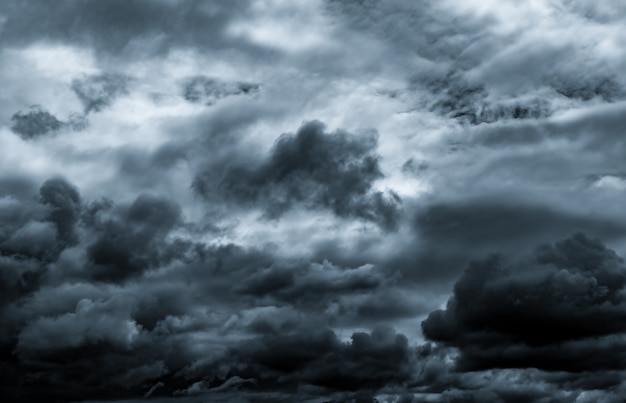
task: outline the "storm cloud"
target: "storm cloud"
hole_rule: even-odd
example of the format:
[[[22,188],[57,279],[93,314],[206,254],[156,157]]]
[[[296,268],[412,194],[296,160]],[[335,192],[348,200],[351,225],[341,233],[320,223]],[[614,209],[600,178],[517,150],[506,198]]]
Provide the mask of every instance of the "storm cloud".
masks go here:
[[[624,289],[626,282],[626,267],[623,260],[599,241],[589,238],[582,234],[576,234],[570,238],[541,246],[528,258],[517,262],[509,262],[496,255],[472,263],[455,285],[453,297],[449,300],[445,309],[432,312],[422,324],[426,338],[460,348],[461,354],[458,365],[465,369],[506,368],[534,368],[567,371],[584,371],[623,368],[624,357],[618,353],[608,353],[621,347],[626,329],[621,325],[625,314]]]
[[[6,1],[0,3],[0,150],[0,378],[0,396],[10,402],[162,401],[261,402],[622,402],[626,395],[625,348],[626,222],[621,201],[626,197],[626,141],[625,8],[614,2],[593,4],[579,0],[556,0],[552,2],[352,0],[198,2],[193,0]]]
[[[377,137],[374,133],[358,136],[342,131],[324,133],[325,126],[320,121],[312,121],[302,125],[295,134],[284,134],[276,142],[267,159],[259,164],[250,166],[234,163],[227,167],[218,184],[218,192],[225,195],[228,201],[245,204],[262,204],[269,218],[278,218],[287,210],[298,204],[310,209],[322,208],[330,210],[339,217],[357,218],[375,222],[385,229],[394,229],[398,224],[401,200],[395,193],[372,190],[373,182],[384,177],[379,166],[379,157],[376,153]],[[201,175],[195,182],[196,189],[202,194],[210,195],[211,190]]]
[[[113,74],[103,74],[101,75],[88,76],[80,79],[73,79],[71,86],[72,89],[80,100],[84,107],[84,113],[97,112],[110,105],[117,98],[128,93],[127,87],[129,79],[125,76]]]

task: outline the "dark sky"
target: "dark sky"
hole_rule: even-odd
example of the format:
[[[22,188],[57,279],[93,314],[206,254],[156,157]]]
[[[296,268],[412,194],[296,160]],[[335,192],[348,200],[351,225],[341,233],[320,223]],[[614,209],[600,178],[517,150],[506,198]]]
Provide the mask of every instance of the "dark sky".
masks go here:
[[[626,193],[626,3],[621,1],[559,0],[320,0],[196,1],[158,0],[5,0],[0,3],[0,333],[0,400],[10,402],[373,402],[384,403],[453,402],[622,402],[626,400],[626,222],[623,204]]]

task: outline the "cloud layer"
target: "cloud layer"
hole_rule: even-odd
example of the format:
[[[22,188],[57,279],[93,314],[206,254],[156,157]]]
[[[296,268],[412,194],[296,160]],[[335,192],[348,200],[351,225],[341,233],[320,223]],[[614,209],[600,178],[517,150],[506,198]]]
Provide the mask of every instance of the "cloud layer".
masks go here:
[[[160,0],[3,2],[0,6],[0,83],[0,150],[0,266],[0,395],[11,401],[46,401],[387,402],[527,401],[538,402],[624,401],[624,364],[625,227],[621,203],[626,191],[623,132],[626,103],[625,8],[615,2],[597,5],[578,0],[534,1],[390,1],[210,2]]]

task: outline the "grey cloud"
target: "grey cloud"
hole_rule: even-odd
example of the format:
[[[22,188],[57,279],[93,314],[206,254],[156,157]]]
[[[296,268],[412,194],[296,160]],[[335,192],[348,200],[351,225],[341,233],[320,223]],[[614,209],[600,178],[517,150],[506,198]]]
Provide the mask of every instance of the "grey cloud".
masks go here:
[[[416,3],[404,0],[397,0],[381,2],[375,0],[353,1],[328,0],[325,5],[332,12],[345,19],[347,23],[351,28],[373,33],[387,44],[396,47],[400,52],[412,55],[416,54],[426,59],[444,63],[448,63],[458,58],[460,54],[476,41],[481,39],[480,35],[485,26],[490,26],[492,22],[487,18],[474,20],[458,18],[452,19],[445,7],[430,3]]]
[[[589,214],[585,212],[561,211],[547,203],[511,199],[510,197],[498,194],[489,199],[481,198],[467,198],[458,201],[436,202],[417,209],[417,213],[414,219],[415,240],[388,260],[386,264],[397,269],[407,278],[437,283],[442,280],[455,278],[463,269],[467,261],[480,258],[488,253],[519,254],[521,250],[531,248],[537,244],[564,237],[576,232],[584,232],[596,234],[604,239],[618,239],[623,232],[625,224],[608,218],[601,214]]]
[[[310,317],[317,316],[323,311],[326,319],[338,324],[387,322],[400,318],[410,318],[425,312],[423,306],[408,297],[407,292],[401,286],[401,276],[396,272],[372,265],[366,265],[358,267],[341,267],[326,261],[322,263],[296,264],[288,265],[282,264],[256,270],[248,276],[246,280],[235,286],[234,291],[242,295],[253,297],[259,301],[272,302],[280,305],[289,304]]]
[[[416,4],[407,1],[395,0],[387,2],[367,1],[327,1],[327,7],[342,18],[348,27],[371,34],[386,45],[396,50],[391,56],[399,63],[416,55],[424,59],[405,77],[406,85],[403,90],[389,92],[395,96],[401,94],[404,101],[419,111],[427,110],[465,125],[475,125],[514,120],[542,120],[561,110],[592,104],[596,101],[611,102],[624,100],[624,83],[621,72],[614,58],[619,58],[619,52],[596,52],[596,40],[585,32],[578,42],[550,40],[540,44],[523,29],[513,28],[506,36],[495,33],[503,22],[488,13],[464,13],[454,9],[452,4]],[[599,12],[609,19],[607,9],[571,2],[567,5],[560,5],[557,10],[565,22],[572,19],[571,11],[585,9],[590,15]],[[556,20],[553,27],[569,34],[568,27]],[[593,56],[589,56],[589,49],[593,49]]]
[[[609,5],[603,4],[588,3],[580,0],[565,0],[563,3],[565,7],[581,17],[602,23],[605,23],[613,21],[620,21],[626,14],[626,9],[623,4],[619,3]]]
[[[548,117],[552,114],[552,109],[549,103],[545,100],[535,97],[528,99],[512,99],[496,102],[488,99],[488,92],[482,84],[470,83],[463,79],[462,75],[450,73],[441,78],[425,79],[422,85],[433,94],[433,100],[429,106],[429,110],[450,118],[455,119],[462,123],[474,125],[505,120],[530,119],[536,119]]]
[[[41,276],[44,274],[44,268],[40,260],[37,259],[40,251],[35,248],[21,249],[18,248],[17,252],[34,254],[36,258],[25,258],[6,256],[0,256],[0,263],[2,270],[0,277],[0,288],[2,291],[2,297],[0,297],[0,306],[3,307],[7,304],[30,294],[39,288]]]
[[[377,137],[372,134],[358,136],[342,131],[325,133],[323,124],[317,121],[305,123],[295,134],[285,134],[280,137],[266,160],[256,165],[235,162],[226,168],[218,184],[212,183],[211,172],[197,177],[194,186],[201,195],[210,198],[214,190],[223,194],[227,200],[246,205],[261,204],[269,218],[277,218],[296,205],[301,205],[310,209],[323,208],[331,211],[340,217],[358,218],[377,223],[384,229],[391,230],[397,227],[400,214],[400,199],[396,194],[372,190],[373,182],[383,177],[378,161],[379,157],[375,152]]]
[[[616,129],[622,125],[624,120],[623,115],[624,104],[622,102],[586,110],[565,119],[549,119],[541,122],[527,121],[522,121],[516,124],[487,126],[482,126],[471,132],[467,141],[472,144],[486,146],[492,148],[506,148],[519,146],[536,145],[555,140],[566,141],[583,157],[585,153],[602,152],[612,157],[612,150],[620,150],[624,148],[625,144]],[[614,164],[613,158],[608,158],[607,165]],[[543,150],[537,150],[538,155]]]
[[[29,256],[44,260],[51,254],[55,252],[57,248],[57,230],[54,225],[44,222],[31,221],[17,230],[6,240],[0,246],[2,253],[20,256]]]
[[[353,334],[349,343],[341,343],[334,333],[327,329],[283,335],[264,336],[249,341],[233,348],[230,353],[233,360],[232,371],[236,374],[253,374],[259,385],[280,379],[282,383],[291,384],[302,382],[332,390],[356,391],[361,390],[376,390],[387,385],[401,385],[413,379],[416,356],[408,345],[407,337],[387,328],[379,328],[369,333],[361,332]]]
[[[119,149],[112,155],[114,164],[118,167],[118,175],[125,177],[128,185],[134,188],[147,189],[145,190],[152,191],[167,183],[168,179],[167,174],[169,170],[182,166],[183,163],[188,162],[191,146],[185,142],[171,141],[159,147],[155,150],[146,150],[142,148],[132,147],[124,147]]]
[[[416,176],[425,171],[430,167],[426,161],[417,161],[413,158],[409,158],[402,166],[402,172],[407,175],[414,175]]]
[[[188,80],[183,86],[183,98],[192,103],[199,103],[207,105],[212,105],[224,98],[241,95],[252,95],[258,92],[260,87],[258,84],[239,82],[230,82],[204,76],[199,76]]]
[[[14,114],[11,119],[13,123],[10,129],[24,140],[34,140],[41,137],[55,133],[68,128],[74,131],[80,131],[85,130],[88,126],[88,121],[83,115],[77,114],[72,114],[67,121],[62,121],[40,106],[36,105],[29,108],[28,112],[19,111]]]
[[[561,74],[548,73],[534,81],[533,87],[520,94],[512,93],[494,97],[488,83],[474,78],[470,80],[464,77],[469,74],[462,71],[454,70],[445,74],[437,73],[424,74],[411,79],[409,86],[410,91],[428,91],[431,95],[426,102],[426,107],[431,111],[464,124],[477,125],[512,120],[541,120],[549,117],[566,106],[559,105],[559,98],[566,98],[584,102],[588,102],[597,99],[607,102],[614,102],[623,100],[626,94],[623,87],[617,79],[602,72],[595,74],[582,75],[575,72],[565,72]]]
[[[232,18],[238,15],[245,15],[245,7],[238,2],[230,2],[226,5],[210,4],[203,4],[192,1],[172,2],[164,0],[154,1],[131,1],[115,0],[103,3],[79,3],[67,1],[52,4],[46,1],[22,2],[6,2],[0,10],[5,18],[3,28],[7,34],[4,39],[5,43],[21,46],[44,39],[50,41],[88,46],[97,51],[107,54],[131,56],[164,52],[179,46],[211,47],[222,48],[235,42],[226,35],[225,29]]]
[[[56,225],[58,232],[59,240],[66,245],[71,245],[77,243],[76,222],[77,224],[81,211],[81,199],[78,190],[71,184],[64,179],[60,178],[52,178],[43,183],[39,191],[42,203],[51,208],[48,219]]]
[[[18,112],[13,115],[11,119],[13,123],[11,130],[27,141],[47,134],[48,133],[57,131],[63,127],[63,123],[47,111],[38,106],[36,106],[31,108],[28,112]]]
[[[92,112],[98,112],[111,105],[114,100],[122,95],[128,94],[127,86],[130,78],[117,74],[104,73],[106,74],[86,76],[72,81],[71,87],[83,105],[85,113],[72,113],[65,122],[61,120],[39,105],[31,106],[27,112],[18,111],[11,118],[12,123],[11,130],[25,140],[31,140],[63,130],[83,131],[88,128],[89,122],[86,115]]]
[[[91,206],[87,219],[98,238],[87,249],[88,258],[93,264],[91,274],[95,280],[118,282],[140,274],[151,267],[155,267],[166,252],[167,246],[165,239],[171,229],[178,224],[181,212],[179,206],[170,200],[150,195],[141,195],[129,206],[120,206],[116,208],[109,204],[97,204]]]
[[[22,175],[17,174],[11,175],[5,175],[0,176],[0,197],[11,197],[17,200],[24,200],[35,195],[36,191],[37,185],[32,179]]]
[[[624,194],[624,98],[622,8],[573,0],[510,7],[501,1],[484,8],[453,2],[355,0],[312,2],[202,2],[193,0],[7,1],[0,4],[1,53],[10,61],[0,72],[5,83],[3,147],[15,145],[20,154],[8,153],[0,179],[0,384],[5,401],[109,401],[248,402],[553,402],[622,401],[624,395],[626,267],[619,256],[595,239],[578,235],[550,244],[578,230],[594,235],[615,248],[623,248],[625,222],[618,202]],[[314,115],[343,130],[329,131],[318,121],[299,124]],[[34,95],[44,107],[21,110]],[[496,251],[506,256],[475,260]],[[122,102],[138,113],[120,111]]]
[[[106,74],[86,76],[80,79],[73,79],[71,86],[72,89],[83,105],[85,114],[92,112],[99,112],[113,103],[116,98],[129,93],[128,88],[129,78],[120,74],[104,73]]]
[[[609,77],[592,76],[588,79],[577,79],[577,77],[565,77],[565,80],[560,77],[556,78],[552,84],[556,91],[566,97],[587,101],[597,97],[609,102],[624,99],[626,92],[616,79]]]
[[[496,201],[485,199],[478,199],[455,203],[443,203],[430,206],[418,214],[415,229],[436,244],[445,241],[449,246],[475,248],[484,245],[518,245],[528,239],[535,243],[540,240],[544,242],[577,231],[587,231],[607,236],[619,234],[623,229],[622,224],[584,215],[579,217],[554,210],[553,208],[539,204],[533,204],[504,199]],[[514,227],[516,232],[505,239],[503,235]]]
[[[454,295],[448,302],[446,309],[432,312],[422,324],[424,335],[430,339],[460,348],[461,354],[457,366],[464,369],[507,368],[536,368],[567,371],[602,370],[622,367],[625,359],[622,355],[609,353],[623,346],[625,328],[620,324],[625,314],[624,289],[626,282],[626,267],[623,260],[599,241],[578,234],[565,240],[541,246],[529,258],[511,263],[494,256],[472,264],[454,287]]]
[[[77,243],[76,227],[80,206],[80,197],[76,189],[64,179],[54,178],[47,181],[40,187],[38,200],[33,195],[24,195],[23,199],[4,198],[0,211],[0,253],[3,267],[1,280],[2,288],[6,293],[8,302],[29,294],[38,288],[41,276],[45,273],[45,266],[56,259],[63,249]]]
[[[58,350],[67,348],[78,347],[82,345],[102,341],[124,348],[128,348],[141,330],[130,317],[129,306],[125,301],[117,299],[101,302],[84,299],[77,304],[74,312],[70,312],[58,317],[40,317],[23,328],[18,336],[17,354],[41,353],[50,350]]]
[[[272,267],[256,273],[240,286],[240,293],[258,295],[270,294],[278,297],[282,296],[289,299],[307,299],[311,295],[318,299],[321,293],[342,293],[348,291],[371,290],[379,287],[384,283],[392,280],[387,277],[383,271],[379,271],[371,265],[352,269],[346,269],[335,266],[327,262],[303,267],[277,268]]]

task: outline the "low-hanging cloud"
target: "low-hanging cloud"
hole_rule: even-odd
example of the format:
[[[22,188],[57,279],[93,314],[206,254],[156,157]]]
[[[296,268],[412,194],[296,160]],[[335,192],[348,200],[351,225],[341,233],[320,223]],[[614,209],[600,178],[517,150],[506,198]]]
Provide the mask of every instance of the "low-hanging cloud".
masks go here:
[[[459,348],[461,355],[457,365],[462,369],[517,368],[534,368],[565,371],[581,371],[615,369],[623,367],[625,356],[614,351],[624,346],[626,328],[622,324],[626,309],[624,286],[626,282],[626,267],[623,260],[599,241],[579,233],[570,238],[540,247],[526,259],[509,263],[498,255],[472,263],[454,287],[454,292],[445,309],[432,312],[422,324],[423,333],[428,339]]]

